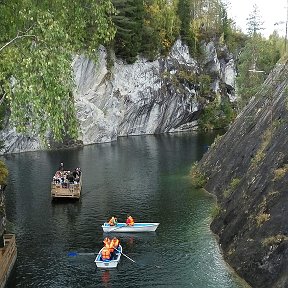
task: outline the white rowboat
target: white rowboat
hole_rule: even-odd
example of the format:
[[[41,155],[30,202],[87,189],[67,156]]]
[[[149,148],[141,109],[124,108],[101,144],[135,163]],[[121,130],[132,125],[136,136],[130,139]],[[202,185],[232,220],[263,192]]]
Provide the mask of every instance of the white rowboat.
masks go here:
[[[129,226],[124,223],[118,223],[118,224],[114,226],[110,226],[109,224],[105,222],[102,226],[104,232],[109,232],[107,233],[114,232],[153,232],[156,230],[160,223],[134,223],[134,225],[133,226]]]
[[[100,250],[96,257],[95,261],[94,261],[97,267],[100,268],[108,269],[112,268],[116,268],[120,260],[122,252],[122,247],[123,246],[119,245],[116,251],[115,257],[113,259],[107,260],[102,260],[101,254],[104,247]]]

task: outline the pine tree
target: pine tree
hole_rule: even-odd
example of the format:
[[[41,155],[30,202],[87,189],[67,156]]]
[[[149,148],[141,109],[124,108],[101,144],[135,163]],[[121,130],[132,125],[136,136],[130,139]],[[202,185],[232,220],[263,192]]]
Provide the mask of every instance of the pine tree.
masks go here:
[[[180,30],[180,34],[183,41],[187,43],[190,41],[190,37],[189,32],[191,17],[191,6],[192,4],[190,0],[179,0],[178,6],[178,10],[177,12],[179,16],[180,22],[181,20]]]
[[[250,13],[248,18],[246,19],[247,21],[247,29],[248,35],[252,37],[259,33],[260,33],[260,31],[264,29],[263,26],[263,22],[261,19],[261,18],[258,7],[256,4],[255,5],[254,3],[252,12]]]
[[[142,32],[141,28],[143,25],[143,17],[144,9],[142,0],[112,0],[113,4],[117,11],[117,15],[113,16],[113,21],[117,29],[113,46],[116,56],[125,60],[129,63],[135,62],[136,58],[140,51],[141,47]]]

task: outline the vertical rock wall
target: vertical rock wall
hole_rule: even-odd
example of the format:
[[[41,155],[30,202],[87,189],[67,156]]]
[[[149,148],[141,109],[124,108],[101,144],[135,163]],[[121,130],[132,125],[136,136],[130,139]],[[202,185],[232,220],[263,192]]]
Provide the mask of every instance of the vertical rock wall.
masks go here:
[[[76,87],[74,93],[75,105],[80,126],[80,136],[78,141],[85,145],[95,143],[108,142],[116,140],[118,136],[149,134],[181,131],[191,129],[197,129],[197,119],[204,105],[216,96],[225,95],[229,97],[231,101],[235,100],[234,90],[235,70],[233,59],[226,49],[222,48],[220,58],[214,42],[203,44],[204,55],[201,63],[197,62],[189,53],[187,46],[177,40],[167,57],[161,57],[151,63],[141,57],[133,64],[128,65],[119,60],[115,59],[113,67],[107,69],[107,55],[104,47],[99,48],[98,63],[86,58],[82,55],[75,56],[72,66],[74,71]],[[32,136],[28,137],[16,133],[14,128],[8,126],[4,131],[0,131],[0,136],[5,142],[5,147],[0,154],[44,149],[37,138]],[[194,76],[202,73],[209,74],[212,80],[211,94],[206,100],[199,92],[199,84]],[[227,88],[220,90],[221,83]]]
[[[267,79],[260,90],[238,117],[236,121],[225,135],[205,154],[198,167],[207,179],[206,189],[217,196],[218,205],[215,209],[218,213],[211,225],[212,230],[217,234],[226,259],[239,275],[254,287],[265,288],[288,288],[288,195],[287,191],[288,183],[288,113],[287,109],[288,73],[288,63],[279,63]]]

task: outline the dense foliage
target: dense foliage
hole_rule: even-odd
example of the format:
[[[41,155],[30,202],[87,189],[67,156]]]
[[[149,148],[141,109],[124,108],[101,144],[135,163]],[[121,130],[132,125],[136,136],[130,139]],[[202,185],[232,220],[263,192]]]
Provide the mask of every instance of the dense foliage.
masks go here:
[[[222,100],[219,104],[218,101],[214,101],[208,104],[203,111],[201,116],[199,120],[199,128],[204,131],[216,129],[226,129],[229,125],[234,120],[236,116],[236,112],[232,104],[226,99]]]
[[[8,176],[8,172],[7,168],[4,163],[0,160],[0,189],[1,187],[1,186],[6,184],[7,176]]]
[[[220,0],[144,0],[112,0],[112,1],[118,13],[113,17],[113,21],[117,29],[115,40],[113,46],[117,56],[130,63],[135,61],[137,55],[141,54],[152,60],[159,55],[165,55],[169,50],[177,38],[181,38],[189,47],[192,54],[196,56],[201,52],[200,47],[201,41],[221,37],[227,42],[233,46],[235,43],[233,36],[236,32],[233,21],[227,17],[226,9]]]
[[[51,1],[47,0],[12,0],[0,2],[0,23],[2,30],[0,37],[0,97],[11,110],[11,119],[19,131],[30,133],[35,132],[44,138],[49,131],[51,137],[57,140],[61,140],[67,135],[72,138],[77,136],[77,121],[75,115],[74,103],[72,95],[73,83],[71,64],[72,55],[76,53],[86,53],[93,57],[98,46],[109,42],[113,39],[116,30],[111,18],[115,11],[112,3],[108,0],[76,0],[72,1],[58,0]]]

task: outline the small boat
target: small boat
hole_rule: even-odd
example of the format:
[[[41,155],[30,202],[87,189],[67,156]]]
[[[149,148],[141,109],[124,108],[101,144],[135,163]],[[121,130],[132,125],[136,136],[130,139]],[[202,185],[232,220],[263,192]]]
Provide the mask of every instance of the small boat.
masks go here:
[[[111,259],[106,260],[102,260],[101,254],[104,247],[100,250],[96,257],[95,261],[94,261],[97,267],[100,268],[110,269],[111,268],[116,268],[120,260],[122,253],[122,247],[123,246],[119,245],[116,251],[115,256]]]
[[[134,225],[132,226],[128,226],[127,224],[123,223],[116,223],[118,224],[114,226],[110,226],[106,221],[103,226],[102,224],[103,232],[127,232],[153,232],[156,230],[160,223],[134,223]]]

